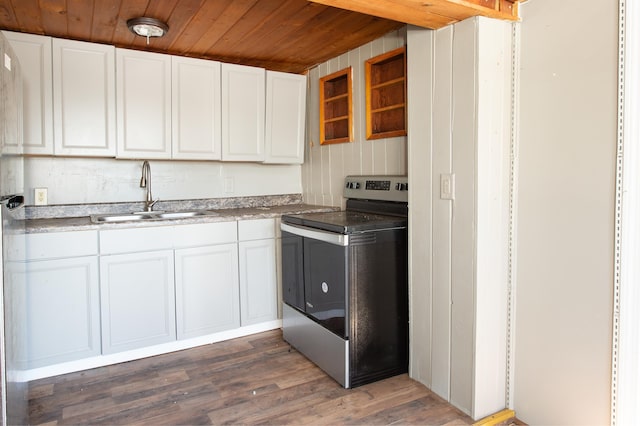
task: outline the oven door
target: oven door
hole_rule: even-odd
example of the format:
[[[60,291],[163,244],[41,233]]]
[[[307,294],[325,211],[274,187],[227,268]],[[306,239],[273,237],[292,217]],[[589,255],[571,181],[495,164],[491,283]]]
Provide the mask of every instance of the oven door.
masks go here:
[[[348,235],[339,234],[305,227],[288,225],[283,223],[281,227],[283,232],[283,282],[285,302],[305,312],[310,317],[340,337],[347,338],[349,333],[347,325],[348,313],[347,295],[348,291]],[[301,241],[302,251],[302,274],[303,278],[301,286],[299,272],[294,272],[293,263],[300,265],[299,260],[291,261],[293,249],[289,248],[300,244],[293,241]],[[296,276],[297,287],[296,291],[290,290],[292,279]],[[304,304],[302,308],[298,297],[302,291]],[[301,259],[299,249],[295,255],[297,259]]]

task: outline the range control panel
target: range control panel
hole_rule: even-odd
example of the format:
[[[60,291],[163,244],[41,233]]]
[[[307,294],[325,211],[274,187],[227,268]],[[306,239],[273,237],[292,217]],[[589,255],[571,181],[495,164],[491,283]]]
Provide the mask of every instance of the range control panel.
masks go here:
[[[345,181],[343,194],[345,198],[357,199],[365,199],[389,201],[404,202],[408,202],[408,181],[407,176],[367,175],[369,176],[346,176]]]

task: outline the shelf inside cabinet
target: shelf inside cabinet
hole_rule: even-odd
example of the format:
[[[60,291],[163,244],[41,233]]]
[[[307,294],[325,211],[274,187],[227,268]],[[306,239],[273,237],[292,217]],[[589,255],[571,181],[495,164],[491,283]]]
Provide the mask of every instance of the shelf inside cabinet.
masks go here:
[[[370,59],[365,63],[367,139],[376,139],[406,135],[406,61],[405,48],[403,47]]]
[[[326,76],[320,79],[320,143],[325,144],[347,142],[352,141],[352,76],[351,67]]]

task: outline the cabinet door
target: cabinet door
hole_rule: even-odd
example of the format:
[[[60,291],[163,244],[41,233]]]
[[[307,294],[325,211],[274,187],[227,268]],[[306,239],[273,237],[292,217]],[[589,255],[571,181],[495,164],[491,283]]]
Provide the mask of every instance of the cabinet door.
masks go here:
[[[22,116],[22,98],[23,90],[21,73],[19,61],[8,42],[0,40],[0,50],[2,54],[0,57],[0,71],[2,86],[0,89],[0,114],[2,125],[0,128],[0,154],[22,154],[22,135],[23,131]],[[14,181],[15,177],[8,178]],[[7,179],[4,175],[2,180]],[[3,165],[3,169],[8,167]]]
[[[212,246],[175,250],[176,272],[176,299],[177,335],[178,339],[194,337],[239,327],[240,322],[237,245],[234,243]]]
[[[172,249],[163,251],[104,256],[100,257],[100,282],[103,355],[172,341],[176,339],[175,320],[174,270]]]
[[[222,63],[222,160],[233,161],[264,161],[265,105],[265,69]]]
[[[220,62],[172,56],[172,158],[177,159],[208,160],[221,160],[220,69]]]
[[[265,142],[265,163],[286,163],[301,164],[304,160],[304,140],[306,109],[306,76],[272,71],[267,71],[266,90],[266,119]]]
[[[28,351],[25,368],[34,368],[100,355],[100,318],[98,268],[97,256],[29,262],[26,265],[26,291],[23,304],[26,309],[26,320],[28,325],[27,342]]]
[[[117,157],[122,158],[167,159],[171,158],[171,57],[167,55],[122,49],[116,49],[116,78],[118,133],[117,138]]]
[[[53,155],[54,151],[53,124],[53,110],[51,106],[53,102],[52,79],[52,42],[50,37],[28,34],[3,31],[9,41],[21,65],[23,84],[23,146],[25,154]]]
[[[241,308],[241,325],[244,326],[277,319],[277,308],[276,295],[277,297],[275,262],[275,239],[270,239],[263,240],[243,241],[239,243],[240,294]]]
[[[54,124],[55,154],[60,155],[114,157],[116,152],[115,69],[115,47],[106,45],[61,39],[53,39],[53,48]]]

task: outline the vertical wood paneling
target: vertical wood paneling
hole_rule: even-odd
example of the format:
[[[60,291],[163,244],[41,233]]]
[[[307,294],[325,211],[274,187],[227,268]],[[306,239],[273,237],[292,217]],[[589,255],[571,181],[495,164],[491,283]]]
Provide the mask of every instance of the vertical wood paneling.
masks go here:
[[[323,176],[325,184],[323,191],[324,196],[329,200],[328,204],[337,206],[341,206],[342,186],[342,178],[344,171],[344,163],[343,154],[344,146],[353,143],[349,142],[350,143],[332,144],[328,145],[328,150],[324,150],[323,154],[327,153],[329,161],[329,172]],[[344,54],[331,60],[328,72],[331,73],[347,68],[349,65],[348,55]]]
[[[394,137],[392,138],[384,139],[385,143],[385,174],[394,175],[406,173],[406,137]],[[406,33],[406,28],[386,35],[383,39],[383,50],[385,52],[399,48],[405,45]]]
[[[432,176],[432,156],[433,102],[434,76],[433,31],[410,26],[407,35],[407,48],[411,53],[408,57],[408,102],[411,106],[408,112],[408,179],[413,189],[409,191],[409,229],[409,269],[410,303],[410,376],[430,387],[432,375],[432,274],[432,187],[430,183]],[[415,185],[424,185],[419,190],[415,190]]]
[[[511,92],[511,24],[490,23],[479,17],[478,55],[485,60],[478,61],[478,97],[483,105],[478,110],[477,175],[477,251],[476,280],[474,361],[476,366],[473,379],[474,386],[473,417],[484,417],[505,408],[507,351],[507,320],[509,265],[509,219],[510,146]]]
[[[431,177],[433,197],[433,220],[436,225],[433,229],[433,337],[432,356],[433,368],[432,389],[439,395],[448,400],[450,396],[451,320],[451,222],[454,201],[440,199],[440,174],[452,172],[452,75],[453,27],[449,26],[435,32],[435,56],[434,79],[437,83],[434,87],[434,106],[433,111],[434,123],[439,123],[433,127],[433,173]]]
[[[409,177],[414,190],[410,192],[410,225],[412,232],[410,261],[412,324],[426,323],[425,327],[411,333],[412,342],[428,340],[429,344],[411,346],[412,376],[431,385],[432,389],[463,411],[478,419],[504,408],[505,399],[507,282],[509,211],[509,157],[508,153],[510,130],[510,24],[474,18],[433,33],[430,57],[421,64],[423,72],[433,72],[429,75],[433,98],[422,100],[413,87],[409,92],[409,103],[413,102],[409,118]],[[444,173],[455,173],[454,201],[440,199],[440,176]],[[421,108],[431,114],[430,133],[418,121],[422,118],[414,109]],[[420,287],[422,283],[431,285],[431,299],[417,301],[414,294],[425,297],[430,292]],[[429,165],[433,167],[426,177],[416,170]],[[413,238],[416,231],[428,242],[422,245]],[[431,356],[430,369],[423,368],[420,361]],[[415,191],[416,185],[425,185],[431,192]],[[423,138],[432,149],[423,154]],[[430,209],[424,217],[415,211],[420,208]],[[409,72],[410,87],[419,86]],[[420,309],[431,309],[431,316],[423,315]],[[425,281],[421,275],[430,273],[432,281]],[[432,269],[424,271],[426,256]],[[411,71],[417,66],[410,54]],[[421,222],[430,219],[429,227]],[[419,46],[409,45],[413,52]]]
[[[472,392],[473,356],[474,277],[475,249],[475,178],[476,129],[477,125],[475,116],[476,102],[476,60],[477,56],[476,19],[471,19],[455,25],[453,38],[452,81],[453,128],[452,137],[452,169],[455,174],[456,182],[452,229],[452,268],[452,324],[451,347],[451,403],[467,413],[471,411]]]
[[[310,110],[307,123],[308,141],[314,141],[314,147],[308,147],[308,159],[302,167],[305,181],[305,200],[315,199],[319,202],[344,207],[345,200],[342,195],[342,187],[345,176],[352,174],[407,174],[406,145],[406,137],[374,140],[370,141],[366,140],[365,123],[364,61],[372,57],[404,45],[406,37],[406,30],[392,32],[383,37],[328,61],[310,70],[310,82],[309,100]],[[350,66],[352,67],[353,76],[353,112],[354,142],[321,146],[317,142],[319,138],[319,111],[310,108],[318,108],[319,96],[318,89],[312,86],[318,84],[318,79],[333,72],[338,71]]]

